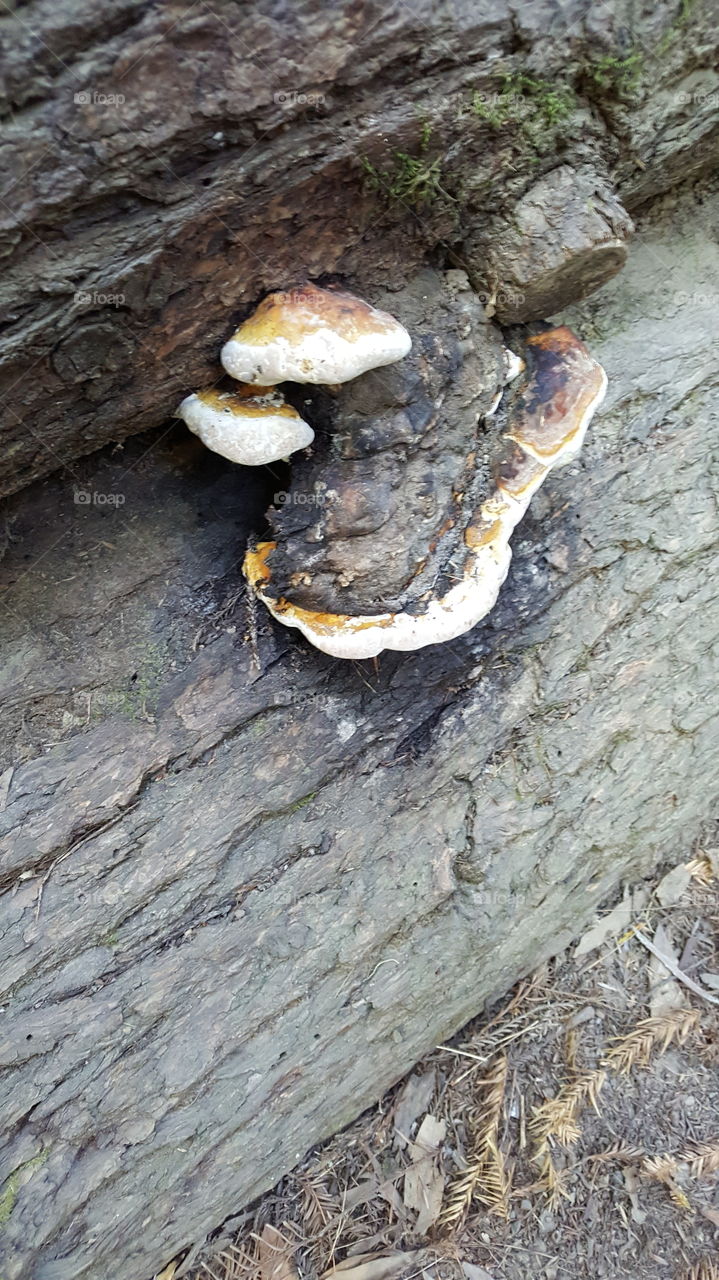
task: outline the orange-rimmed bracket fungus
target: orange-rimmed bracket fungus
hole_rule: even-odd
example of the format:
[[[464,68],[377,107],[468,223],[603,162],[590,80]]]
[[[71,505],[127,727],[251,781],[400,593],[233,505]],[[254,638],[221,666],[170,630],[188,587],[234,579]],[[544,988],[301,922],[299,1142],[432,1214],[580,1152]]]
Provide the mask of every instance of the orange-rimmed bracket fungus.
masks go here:
[[[210,389],[187,396],[179,406],[178,415],[208,448],[234,462],[249,466],[259,466],[288,457],[293,452],[306,448],[315,439],[312,428],[273,386],[262,388],[245,386],[229,392]]]
[[[269,294],[222,348],[221,363],[228,374],[242,382],[257,385],[273,385],[286,381],[337,386],[372,369],[390,364],[406,356],[411,348],[411,338],[406,329],[391,316],[345,291],[308,284]]]
[[[438,295],[444,310],[442,340],[427,334],[415,338],[423,359],[412,368],[411,391],[403,400],[401,380],[393,384],[393,405],[374,419],[372,389],[357,385],[340,415],[340,433],[331,459],[302,462],[298,481],[308,499],[307,505],[270,513],[276,537],[250,547],[243,568],[250,587],[279,621],[298,630],[322,652],[348,659],[370,658],[385,650],[412,650],[453,639],[474,627],[494,606],[511,560],[510,537],[534,495],[552,469],[576,456],[590,420],[606,391],[606,375],[578,338],[566,327],[545,330],[525,342],[526,370],[497,404],[497,390],[507,379],[507,360],[497,328],[485,322],[470,333],[464,321],[475,316],[471,293],[449,303],[445,290]],[[318,500],[313,512],[309,506],[310,490]],[[465,439],[460,441],[455,422],[459,419]]]

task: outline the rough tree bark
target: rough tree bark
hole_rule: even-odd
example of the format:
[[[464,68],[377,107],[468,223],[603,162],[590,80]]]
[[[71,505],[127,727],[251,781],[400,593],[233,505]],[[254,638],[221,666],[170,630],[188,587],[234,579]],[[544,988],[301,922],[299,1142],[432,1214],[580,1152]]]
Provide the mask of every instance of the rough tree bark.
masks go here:
[[[4,1280],[136,1280],[153,1274],[278,1178],[308,1146],[354,1116],[424,1053],[540,960],[567,945],[609,891],[666,855],[688,850],[715,794],[719,746],[713,701],[718,637],[716,315],[718,193],[700,183],[642,210],[626,271],[567,316],[608,369],[611,390],[579,464],[550,478],[515,537],[516,558],[496,611],[471,633],[449,645],[360,665],[327,660],[249,606],[238,570],[243,548],[279,481],[224,464],[179,427],[108,449],[9,499],[4,513],[2,726],[7,765],[0,779],[0,1274]],[[335,36],[320,47],[321,7],[252,6],[229,39],[216,11],[133,5],[20,9],[37,32],[9,56],[9,93],[19,112],[9,137],[41,146],[49,119],[60,159],[49,175],[40,160],[22,182],[37,186],[6,280],[20,356],[8,397],[9,488],[51,466],[33,431],[68,459],[158,421],[182,391],[208,377],[237,304],[296,271],[339,271],[368,286],[384,271],[401,280],[429,248],[456,235],[456,211],[402,212],[349,180],[351,140],[415,138],[418,99],[435,127],[500,56],[532,79],[601,59],[603,32],[620,33],[619,6],[601,5],[601,30],[585,6],[469,7],[331,10]],[[618,96],[584,108],[588,128],[632,208],[702,167],[711,150],[705,99],[679,118],[673,95],[707,79],[708,15],[695,13],[692,43],[672,7],[633,18],[665,48],[654,91],[630,112]],[[117,125],[104,150],[66,127],[69,89],[89,82],[77,53],[84,40],[96,91],[111,92],[109,67],[145,58],[142,111],[154,92],[158,115]],[[42,288],[37,232],[63,258],[63,288],[112,286],[138,303],[74,323]],[[465,123],[458,170],[485,145],[497,165],[496,190],[510,203],[558,160],[552,148],[523,171],[521,151]],[[328,121],[288,116],[237,50],[263,47],[283,92],[336,83]],[[256,186],[238,211],[239,166],[256,167]],[[111,221],[108,202],[124,183],[124,216]],[[243,235],[234,256],[217,214]],[[149,163],[158,144],[175,173]],[[233,126],[213,160],[211,136]],[[243,102],[253,135],[234,120]],[[467,228],[481,209],[467,196]]]
[[[8,180],[0,197],[0,248],[5,258],[0,296],[5,338],[1,380],[4,493],[94,448],[165,420],[185,393],[216,378],[218,346],[263,292],[306,274],[316,279],[336,272],[362,292],[399,280],[440,243],[484,283],[488,226],[497,220],[500,235],[516,201],[559,161],[611,175],[630,210],[717,158],[717,0],[700,3],[566,0],[392,3],[253,0],[251,4],[130,0],[34,0],[0,19],[6,53],[2,103],[7,117],[0,158]]]

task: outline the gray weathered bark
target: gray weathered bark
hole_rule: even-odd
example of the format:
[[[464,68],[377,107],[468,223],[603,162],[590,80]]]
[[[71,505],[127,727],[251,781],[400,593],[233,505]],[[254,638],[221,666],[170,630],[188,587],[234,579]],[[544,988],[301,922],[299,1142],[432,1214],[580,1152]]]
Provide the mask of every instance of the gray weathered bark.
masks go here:
[[[2,166],[9,178],[0,199],[0,245],[5,258],[1,293],[5,343],[0,389],[3,402],[3,493],[102,445],[156,425],[173,413],[183,395],[216,378],[218,346],[263,292],[298,278],[338,273],[363,293],[399,280],[441,242],[480,279],[486,265],[482,245],[495,218],[500,238],[514,201],[560,161],[612,176],[630,209],[710,164],[717,154],[717,0],[702,3],[565,0],[385,3],[278,3],[148,4],[143,0],[34,0],[0,19],[6,45]]]
[[[718,749],[714,706],[717,610],[715,355],[710,294],[719,290],[719,265],[711,228],[719,203],[690,195],[655,229],[642,223],[628,270],[574,318],[610,371],[610,395],[579,466],[553,476],[521,530],[511,577],[489,622],[449,647],[381,658],[379,670],[326,660],[260,615],[257,670],[246,640],[247,614],[237,599],[238,518],[251,517],[245,472],[213,458],[178,433],[151,453],[101,456],[81,476],[88,493],[122,493],[125,506],[77,505],[61,477],[13,500],[6,567],[17,582],[6,600],[6,738],[15,719],[15,772],[5,776],[2,915],[4,1206],[0,1243],[4,1280],[148,1276],[278,1177],[308,1145],[350,1119],[425,1051],[545,955],[565,945],[612,886],[666,854],[688,851],[715,789]]]

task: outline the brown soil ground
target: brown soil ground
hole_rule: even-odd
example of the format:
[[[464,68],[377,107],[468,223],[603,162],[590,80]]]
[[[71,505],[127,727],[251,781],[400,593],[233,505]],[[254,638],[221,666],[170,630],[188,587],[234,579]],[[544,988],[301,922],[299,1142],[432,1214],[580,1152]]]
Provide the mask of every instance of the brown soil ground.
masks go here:
[[[225,1227],[189,1273],[192,1280],[315,1280],[332,1272],[340,1280],[576,1280],[708,1280],[719,1275],[719,1006],[719,912],[719,852],[705,843],[685,870],[635,889],[607,921],[605,941],[594,932],[521,984],[506,1002],[475,1019],[448,1045],[440,1047],[349,1128],[313,1151],[273,1191]],[[672,980],[641,939],[673,952],[682,973],[702,985],[709,999]]]

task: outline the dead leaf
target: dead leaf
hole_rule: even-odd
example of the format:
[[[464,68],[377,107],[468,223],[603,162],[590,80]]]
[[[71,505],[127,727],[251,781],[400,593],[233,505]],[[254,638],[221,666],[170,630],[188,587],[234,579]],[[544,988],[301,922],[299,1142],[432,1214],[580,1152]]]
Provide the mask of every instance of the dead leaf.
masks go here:
[[[651,952],[648,965],[648,980],[650,1003],[650,1017],[661,1018],[678,1009],[685,1007],[687,1002],[679,983],[672,977],[669,969],[655,952]],[[654,947],[678,968],[679,958],[673,946],[672,940],[666,928],[660,923],[656,928],[653,939]]]
[[[386,1226],[380,1231],[369,1237],[365,1237],[350,1244],[347,1248],[347,1265],[354,1262],[357,1256],[366,1256],[371,1253],[379,1258],[387,1248],[395,1243],[396,1239],[404,1230],[403,1221],[398,1221],[390,1226]]]
[[[446,1135],[446,1123],[429,1114],[424,1117],[414,1142],[408,1145],[413,1164],[405,1173],[404,1188],[404,1204],[418,1212],[416,1231],[423,1236],[437,1219],[441,1211],[445,1180],[437,1159],[441,1145]]]
[[[169,1263],[161,1272],[156,1275],[155,1280],[173,1280],[179,1263],[176,1260]]]
[[[379,1176],[375,1176],[364,1180],[346,1191],[344,1202],[345,1209],[350,1212],[365,1204],[370,1203],[379,1196],[385,1199],[401,1215],[403,1211],[403,1202],[395,1184],[400,1181],[404,1174],[403,1170],[398,1169],[395,1174],[380,1181]]]
[[[262,1280],[298,1280],[298,1272],[294,1262],[295,1244],[285,1238],[279,1230],[270,1224],[266,1224],[259,1240],[259,1263]]]
[[[638,1189],[640,1185],[640,1179],[638,1171],[635,1166],[628,1166],[623,1171],[623,1176],[626,1190],[631,1203],[631,1216],[633,1221],[639,1225],[643,1224],[647,1215],[639,1206],[638,1193]]]
[[[671,956],[658,953],[653,942],[643,934],[639,928],[635,927],[633,937],[651,952],[657,955],[658,960],[662,960],[667,969],[684,985],[710,1003],[719,1006],[719,999],[711,994],[703,987],[697,983],[687,974],[683,972]]]
[[[713,1208],[709,1206],[701,1206],[700,1204],[699,1209],[700,1213],[711,1223],[716,1227],[719,1227],[719,1210]]]
[[[713,990],[719,990],[719,974],[708,972],[704,972],[700,975],[702,983]]]
[[[374,1177],[363,1181],[354,1186],[347,1189],[344,1199],[344,1204],[347,1211],[351,1212],[356,1208],[372,1200],[378,1192],[379,1186],[377,1178]]]
[[[460,1264],[467,1280],[493,1280],[493,1277],[482,1267],[464,1261]]]
[[[397,1216],[402,1220],[406,1219],[403,1200],[392,1177],[378,1185],[378,1193],[392,1208]]]
[[[623,900],[606,916],[593,925],[580,939],[576,946],[574,953],[575,958],[580,958],[599,947],[610,937],[621,933],[627,929],[633,917],[639,914],[646,902],[646,891],[640,887],[630,893],[626,890]]]
[[[656,895],[661,905],[667,907],[675,904],[681,897],[690,883],[692,873],[686,864],[680,864],[664,875],[656,888]]]
[[[434,1069],[418,1075],[414,1074],[409,1077],[399,1094],[397,1099],[394,1118],[394,1128],[398,1146],[402,1149],[406,1148],[412,1126],[419,1116],[425,1113],[429,1106],[434,1092],[436,1081]]]
[[[415,1261],[421,1251],[408,1251],[377,1258],[367,1254],[364,1262],[361,1257],[349,1259],[326,1272],[320,1280],[327,1280],[338,1275],[343,1280],[387,1280],[398,1275]]]
[[[701,940],[702,926],[702,920],[696,919],[688,936],[680,956],[679,964],[680,968],[683,972],[691,974],[697,963],[697,958]]]
[[[598,1016],[596,1008],[587,1004],[567,1019],[565,1025],[568,1030],[574,1030],[584,1023],[592,1020]]]

